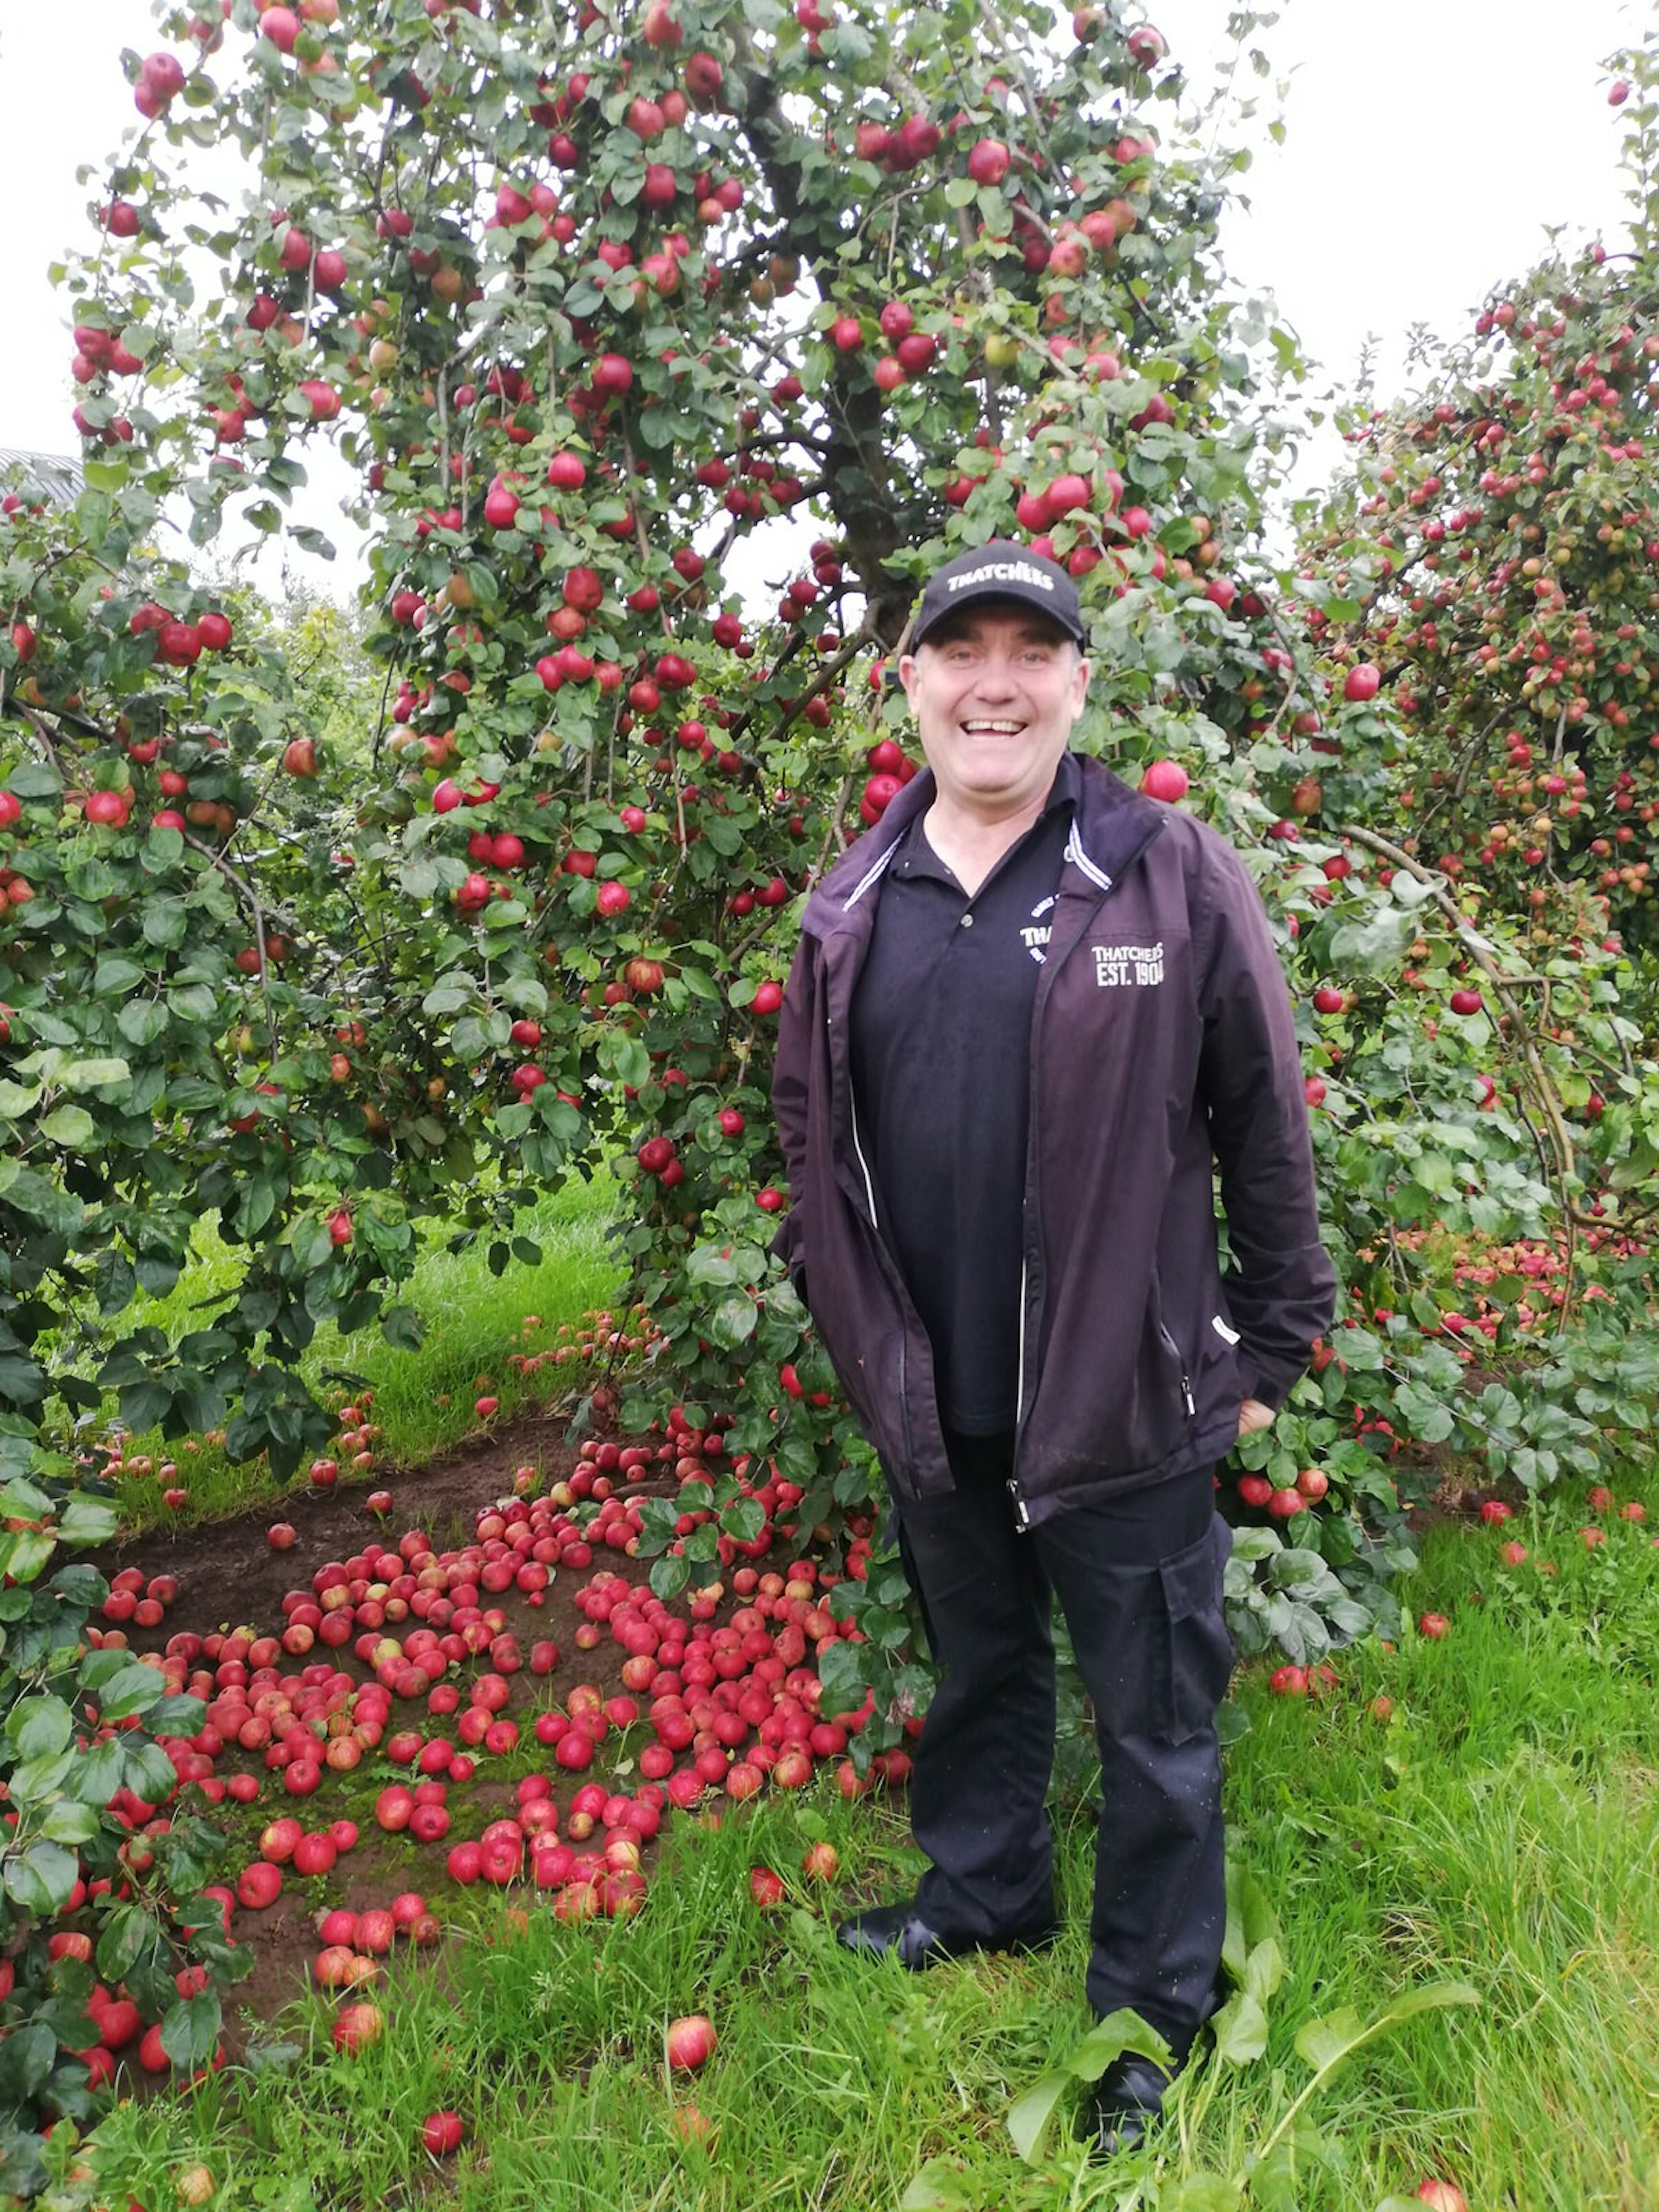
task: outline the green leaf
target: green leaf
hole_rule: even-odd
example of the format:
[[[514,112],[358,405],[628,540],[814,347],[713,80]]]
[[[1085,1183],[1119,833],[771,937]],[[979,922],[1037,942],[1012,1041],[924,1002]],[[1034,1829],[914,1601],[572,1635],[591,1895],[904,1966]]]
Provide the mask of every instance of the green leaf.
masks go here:
[[[638,1501],[641,1526],[641,1547],[649,1553],[662,1553],[673,1539],[679,1520],[679,1510],[677,1502],[665,1498],[646,1496]]]
[[[139,964],[126,956],[112,954],[101,957],[94,973],[93,988],[94,996],[116,998],[125,996],[140,987],[145,980],[145,971]]]
[[[0,2103],[26,2109],[49,2077],[58,2053],[58,2038],[46,2022],[31,2020],[12,2028],[0,2043]]]
[[[57,796],[62,789],[62,780],[56,770],[43,762],[24,760],[11,769],[7,777],[8,786],[18,798],[25,799],[44,799]]]
[[[1321,2076],[1327,2075],[1364,2042],[1428,2010],[1480,2005],[1480,1993],[1468,1984],[1450,1982],[1426,1985],[1407,1992],[1366,2021],[1352,2006],[1304,2024],[1296,2037],[1294,2047],[1298,2056]]]
[[[899,2201],[897,2212],[978,2212],[984,2201],[982,2191],[963,2172],[942,2156],[928,2160],[910,2180]]]
[[[106,1723],[127,1719],[150,1710],[167,1692],[166,1682],[158,1670],[137,1662],[124,1666],[99,1692],[98,1701],[102,1719]]]
[[[172,1393],[167,1384],[152,1377],[121,1386],[118,1395],[123,1420],[132,1432],[141,1434],[161,1424],[172,1409]]]
[[[27,2128],[0,2120],[0,2191],[7,2192],[8,2201],[32,2203],[46,2191],[49,2179],[44,2153],[44,2137]]]
[[[600,1047],[600,1060],[619,1081],[636,1090],[650,1080],[651,1064],[647,1048],[639,1039],[612,1031],[607,1033]]]
[[[56,1553],[57,1541],[53,1535],[41,1532],[19,1531],[0,1534],[0,1578],[8,1577],[18,1583],[34,1581]]]
[[[124,1768],[122,1780],[125,1786],[144,1802],[156,1804],[164,1803],[177,1778],[169,1759],[158,1744],[145,1742],[124,1745]]]
[[[146,1723],[160,1735],[190,1735],[198,1732],[204,1722],[205,1708],[202,1699],[183,1695],[168,1695],[150,1709]]]
[[[1252,1948],[1247,1962],[1244,1978],[1244,1989],[1265,2006],[1277,1992],[1284,1979],[1285,1966],[1284,1954],[1277,1940],[1270,1936]]]
[[[150,1948],[155,1931],[151,1917],[143,1906],[134,1904],[114,1907],[100,1935],[94,1958],[99,1976],[110,1983],[123,1981],[141,1956]]]
[[[80,1203],[34,1171],[9,1162],[0,1164],[11,1170],[0,1183],[0,1194],[14,1209],[44,1224],[52,1234],[73,1237],[81,1227],[85,1215]]]
[[[64,1797],[49,1808],[40,1821],[40,1832],[51,1841],[74,1847],[83,1845],[99,1832],[101,1825],[99,1814],[91,1806]]]
[[[183,900],[176,898],[146,900],[139,924],[146,942],[161,950],[175,949],[183,944],[190,926],[190,910]]]
[[[748,1342],[754,1334],[757,1321],[757,1310],[753,1300],[745,1295],[738,1293],[722,1300],[710,1316],[708,1333],[712,1340],[725,1349],[735,1351]]]
[[[1456,1426],[1456,1417],[1449,1406],[1420,1385],[1408,1379],[1401,1382],[1393,1394],[1395,1411],[1403,1419],[1408,1435],[1418,1443],[1441,1443],[1452,1435]]]
[[[91,1746],[76,1756],[67,1784],[72,1796],[94,1808],[103,1808],[122,1784],[124,1766],[124,1748],[118,1741],[111,1739]]]
[[[393,1348],[407,1352],[416,1352],[421,1348],[425,1334],[424,1324],[417,1310],[407,1305],[394,1305],[386,1309],[380,1318],[383,1337]]]
[[[1237,2182],[1216,2174],[1200,2172],[1192,2174],[1179,2184],[1173,2195],[1158,2198],[1158,2212],[1237,2212],[1244,2201],[1243,2190]]]
[[[1060,2066],[1044,2075],[1012,2106],[1006,2121],[1018,2154],[1027,2163],[1036,2163],[1054,2112],[1074,2081],[1094,2084],[1116,2059],[1127,2051],[1146,2057],[1168,2068],[1172,2061],[1168,2042],[1131,2009],[1121,2008],[1105,2016],[1078,2043]]]
[[[96,1138],[97,1127],[92,1115],[84,1108],[64,1103],[46,1116],[40,1125],[41,1134],[52,1143],[68,1149],[82,1152],[89,1148]]]
[[[685,1261],[687,1279],[696,1285],[714,1287],[731,1287],[738,1279],[735,1262],[720,1246],[702,1245],[695,1249]]]
[[[24,1759],[15,1765],[8,1779],[10,1796],[19,1807],[33,1807],[41,1805],[60,1795],[73,1763],[72,1755],[61,1752]]]
[[[74,1731],[74,1718],[69,1705],[53,1694],[40,1694],[23,1698],[7,1717],[5,1729],[21,1759],[55,1756],[69,1745]]]
[[[133,1000],[126,1002],[117,1011],[116,1024],[122,1035],[134,1046],[141,1048],[155,1042],[167,1030],[169,1022],[167,1009],[154,1000]]]
[[[131,1064],[123,1058],[107,1056],[70,1060],[59,1072],[58,1081],[64,1089],[82,1091],[118,1086],[131,1080]]]
[[[1226,1920],[1222,1960],[1230,1980],[1238,1986],[1245,1985],[1249,1960],[1264,1942],[1279,1942],[1280,1932],[1277,1919],[1264,1892],[1242,1859],[1230,1854],[1226,1862]]]
[[[163,2049],[176,2068],[189,2075],[206,2065],[216,2049],[222,2018],[221,2000],[210,1988],[170,2008],[161,2021],[160,2039]]]
[[[649,1574],[650,1586],[654,1595],[665,1602],[678,1595],[687,1585],[690,1578],[690,1563],[684,1555],[666,1554],[653,1561]]]
[[[167,1007],[173,1015],[183,1021],[199,1024],[213,1020],[218,1011],[218,1000],[213,990],[204,983],[191,983],[168,990],[167,1000]]]
[[[1017,2154],[1027,2164],[1037,2164],[1042,2155],[1043,2143],[1056,2111],[1074,2087],[1070,2074],[1063,2069],[1048,2071],[1015,2101],[1007,2114],[1006,2125]]]
[[[99,1255],[95,1267],[96,1296],[100,1315],[106,1318],[120,1312],[131,1302],[137,1286],[136,1274],[130,1261],[123,1255],[112,1249]]]
[[[726,1507],[720,1516],[722,1531],[738,1543],[752,1543],[759,1535],[765,1524],[764,1509],[757,1498],[739,1497]]]
[[[971,2184],[971,2179],[947,2159],[931,2159],[915,2173],[898,2203],[898,2212],[980,2212],[985,2193]]]
[[[1302,2212],[1302,2203],[1297,2184],[1293,2155],[1290,2142],[1282,2140],[1273,2142],[1254,2167],[1250,2176],[1251,2197],[1259,2212]]]
[[[1253,1724],[1248,1712],[1230,1698],[1224,1701],[1216,1714],[1216,1726],[1218,1745],[1224,1751],[1251,1733]]]
[[[4,1860],[3,1885],[7,1896],[24,1910],[39,1917],[49,1917],[64,1909],[79,1878],[79,1864],[75,1854],[59,1844],[43,1839],[32,1843]]]
[[[304,2045],[288,2041],[252,2041],[246,2047],[243,2059],[251,2075],[257,2078],[267,2075],[280,2075],[292,2072],[307,2055]],[[296,2180],[291,2182],[282,2200],[272,2200],[270,2212],[316,2212],[310,2184]]]
[[[1242,2065],[1253,2063],[1264,2054],[1268,2040],[1268,2021],[1261,2002],[1245,1990],[1235,1992],[1211,2020],[1217,2058],[1225,2064]]]

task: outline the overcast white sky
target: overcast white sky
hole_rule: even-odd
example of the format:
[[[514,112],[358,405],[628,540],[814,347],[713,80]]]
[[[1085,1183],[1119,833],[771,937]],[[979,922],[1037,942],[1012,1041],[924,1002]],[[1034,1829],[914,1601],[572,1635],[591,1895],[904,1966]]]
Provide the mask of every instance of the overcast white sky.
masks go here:
[[[1334,380],[1347,380],[1368,332],[1396,341],[1417,321],[1451,336],[1495,281],[1522,271],[1540,254],[1547,224],[1615,238],[1622,228],[1617,116],[1606,105],[1605,58],[1646,19],[1640,0],[1391,0],[1375,7],[1345,0],[1287,0],[1277,24],[1259,37],[1290,88],[1285,148],[1264,144],[1244,187],[1254,206],[1235,216],[1227,240],[1229,264],[1240,280],[1273,289],[1284,315]],[[118,59],[124,45],[146,52],[158,42],[148,0],[62,0],[53,8],[4,0],[0,21],[0,273],[8,338],[0,356],[0,446],[75,452],[64,311],[45,272],[66,244],[89,237],[76,164],[106,158],[137,119]],[[1195,82],[1207,83],[1225,52],[1230,0],[1148,0],[1147,11]],[[1385,348],[1380,389],[1386,394],[1401,375],[1399,343]]]

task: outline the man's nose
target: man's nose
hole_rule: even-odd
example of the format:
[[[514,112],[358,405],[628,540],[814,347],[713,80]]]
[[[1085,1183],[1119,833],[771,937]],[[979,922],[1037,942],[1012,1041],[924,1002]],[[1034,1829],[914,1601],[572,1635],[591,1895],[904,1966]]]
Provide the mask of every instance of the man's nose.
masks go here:
[[[1017,666],[1010,656],[992,653],[984,656],[977,667],[974,689],[976,695],[991,699],[1006,699],[1012,696],[1017,686]]]

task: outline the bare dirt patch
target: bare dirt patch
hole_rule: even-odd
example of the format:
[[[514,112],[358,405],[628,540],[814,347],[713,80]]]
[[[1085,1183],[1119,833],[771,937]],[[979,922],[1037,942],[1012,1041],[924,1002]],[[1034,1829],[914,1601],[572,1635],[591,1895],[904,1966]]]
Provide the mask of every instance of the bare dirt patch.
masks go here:
[[[261,1755],[228,1744],[215,1759],[218,1779],[250,1772],[260,1785],[254,1804],[204,1804],[191,1786],[180,1794],[228,1833],[228,1876],[257,1853],[260,1828],[283,1813],[317,1830],[343,1816],[357,1822],[361,1837],[328,1875],[300,1880],[288,1869],[282,1896],[264,1911],[235,1910],[231,1934],[253,1954],[252,1972],[234,1990],[227,2009],[226,2055],[238,2060],[264,2025],[309,1986],[309,1968],[319,1948],[314,1923],[321,1909],[386,1907],[401,1891],[419,1890],[442,1918],[460,1896],[445,1869],[447,1850],[514,1807],[517,1779],[529,1771],[547,1775],[560,1809],[561,1836],[577,1788],[594,1779],[625,1790],[637,1785],[636,1740],[610,1733],[588,1772],[565,1772],[531,1733],[538,1713],[561,1707],[575,1684],[593,1685],[606,1699],[621,1692],[625,1650],[607,1635],[585,1651],[574,1640],[585,1619],[576,1598],[599,1571],[644,1584],[650,1562],[599,1546],[588,1567],[556,1567],[538,1605],[514,1588],[489,1597],[527,1656],[533,1642],[551,1639],[561,1655],[552,1673],[536,1676],[527,1665],[511,1675],[507,1712],[522,1732],[517,1753],[495,1760],[477,1748],[474,1777],[448,1793],[453,1828],[442,1841],[422,1844],[406,1833],[384,1834],[373,1820],[374,1795],[388,1782],[417,1778],[373,1753],[349,1773],[328,1770],[313,1796],[292,1797]],[[544,1492],[568,1477],[578,1463],[562,1415],[538,1414],[464,1444],[426,1466],[375,1479],[395,1500],[389,1516],[369,1513],[367,1486],[302,1490],[219,1522],[145,1534],[96,1556],[106,1575],[135,1567],[145,1578],[170,1576],[178,1586],[161,1625],[144,1630],[129,1622],[123,1630],[134,1650],[161,1651],[179,1632],[280,1634],[288,1594],[310,1590],[317,1570],[368,1550],[394,1549],[404,1530],[421,1529],[441,1554],[471,1543],[478,1516],[513,1495],[514,1473],[527,1463],[540,1467]],[[296,1677],[309,1661],[365,1684],[373,1674],[348,1644],[282,1661],[283,1674]],[[397,1702],[388,1727],[453,1735],[455,1718],[434,1717],[422,1702]],[[275,1519],[286,1519],[297,1533],[291,1548],[274,1551],[265,1532]],[[468,1680],[489,1664],[484,1656],[450,1671],[466,1705]]]

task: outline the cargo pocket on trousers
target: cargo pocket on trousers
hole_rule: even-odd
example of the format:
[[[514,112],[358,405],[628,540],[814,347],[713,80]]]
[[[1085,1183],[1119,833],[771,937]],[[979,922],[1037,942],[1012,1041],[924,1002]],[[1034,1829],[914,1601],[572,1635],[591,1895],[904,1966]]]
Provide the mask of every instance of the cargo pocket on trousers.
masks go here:
[[[1236,1656],[1223,1606],[1223,1573],[1231,1542],[1231,1531],[1218,1519],[1200,1541],[1162,1563],[1160,1569],[1166,1622],[1167,1694],[1160,1732],[1168,1742],[1179,1745],[1212,1724],[1216,1710],[1225,1696]]]

